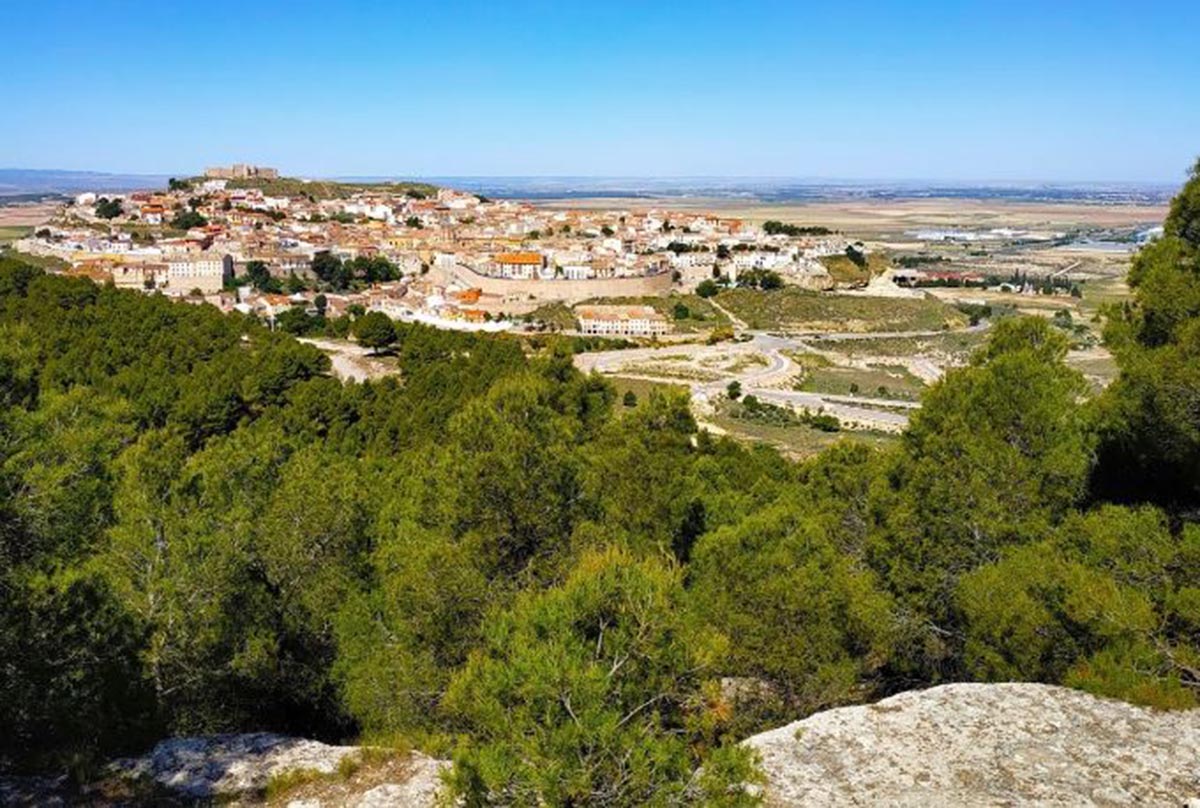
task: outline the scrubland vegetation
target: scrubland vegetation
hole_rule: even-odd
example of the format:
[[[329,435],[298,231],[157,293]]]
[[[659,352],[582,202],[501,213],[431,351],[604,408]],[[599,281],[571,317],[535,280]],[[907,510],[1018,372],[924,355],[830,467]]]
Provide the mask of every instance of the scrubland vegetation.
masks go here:
[[[404,193],[416,198],[423,198],[433,196],[437,193],[437,187],[427,183],[413,182],[339,182],[323,180],[306,180],[286,177],[270,178],[250,177],[229,180],[229,186],[235,188],[253,188],[261,190],[264,194],[276,196],[307,196],[316,200],[345,198],[362,191],[377,191],[381,193]],[[191,182],[201,182],[204,178],[196,178]]]
[[[936,330],[966,324],[966,317],[953,307],[934,299],[901,299],[827,294],[788,287],[764,293],[748,289],[734,289],[723,291],[716,297],[718,303],[753,329],[771,330],[852,331],[890,332]]]

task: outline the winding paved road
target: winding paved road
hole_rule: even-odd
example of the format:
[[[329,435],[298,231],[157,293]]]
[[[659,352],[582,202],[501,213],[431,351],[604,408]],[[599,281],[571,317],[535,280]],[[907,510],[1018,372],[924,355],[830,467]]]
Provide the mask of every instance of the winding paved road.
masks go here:
[[[574,360],[581,371],[688,385],[694,399],[711,400],[724,394],[729,381],[738,380],[744,394],[751,394],[762,400],[781,405],[829,413],[849,425],[900,432],[907,424],[908,416],[903,412],[918,409],[920,403],[900,400],[797,391],[784,386],[802,370],[784,351],[793,351],[823,355],[828,353],[812,346],[806,340],[848,341],[858,339],[913,338],[941,336],[947,331],[918,331],[857,334],[818,332],[790,335],[748,330],[741,326],[737,331],[743,341],[713,345],[688,344],[579,354]],[[691,381],[653,374],[635,366],[668,356],[685,356],[690,360],[699,361],[707,357],[735,357],[739,354],[753,354],[766,357],[767,365],[755,364],[733,372],[705,369],[720,376],[717,380]],[[927,360],[913,360],[919,366],[910,370],[928,384],[941,376],[941,368]],[[981,331],[989,327],[986,322],[963,331],[970,333]],[[731,317],[737,326],[745,325]]]
[[[710,401],[724,394],[728,383],[736,379],[741,385],[743,393],[777,405],[825,412],[850,425],[893,431],[902,430],[907,423],[907,415],[896,411],[920,406],[910,402],[797,391],[781,387],[801,372],[801,368],[785,354],[785,350],[812,352],[802,339],[757,332],[744,332],[750,339],[742,342],[722,343],[713,346],[692,344],[577,354],[575,362],[581,371],[685,384],[690,388],[693,398]],[[767,365],[754,364],[735,372],[710,370],[721,378],[691,382],[637,370],[636,365],[668,356],[683,356],[696,361],[709,357],[735,358],[740,354],[765,356]]]

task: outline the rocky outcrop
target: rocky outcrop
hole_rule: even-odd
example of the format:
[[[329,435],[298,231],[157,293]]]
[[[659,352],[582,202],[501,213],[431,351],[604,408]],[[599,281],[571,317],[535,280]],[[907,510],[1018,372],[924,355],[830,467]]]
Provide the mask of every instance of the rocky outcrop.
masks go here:
[[[870,705],[833,709],[746,740],[760,752],[767,779],[766,792],[768,806],[933,805],[978,806],[1029,805],[1049,806],[1126,805],[1200,806],[1200,710],[1172,713],[1156,712],[1058,687],[1032,684],[958,684],[905,693]]]
[[[357,747],[327,745],[319,742],[265,733],[252,733],[169,739],[159,743],[145,756],[115,761],[110,767],[115,774],[133,779],[153,781],[159,787],[187,798],[228,798],[263,792],[271,778],[290,771],[303,770],[332,774],[344,758],[358,753]]]
[[[745,741],[761,754],[767,806],[1106,806],[1200,806],[1200,711],[1160,713],[1062,688],[1035,684],[956,684],[902,694],[870,705],[833,709]],[[274,795],[269,804],[299,808],[435,806],[446,763],[417,753],[398,755],[364,747],[332,746],[312,741],[261,733],[174,739],[160,743],[146,756],[116,761],[109,770],[127,788],[105,791],[112,783],[100,784],[80,796],[66,793],[64,780],[0,779],[0,804],[28,805],[227,804],[260,804],[272,778],[290,779],[288,788]],[[751,680],[728,681],[725,686],[741,690],[763,687]]]
[[[333,805],[372,808],[380,806],[433,806],[440,783],[439,774],[446,764],[415,752],[398,760],[386,756],[369,766],[363,765],[364,748],[353,746],[333,746],[314,741],[263,733],[169,739],[158,744],[149,754],[136,758],[118,760],[109,766],[112,774],[128,780],[153,784],[160,792],[185,801],[218,801],[224,804],[258,802],[274,778],[300,774],[295,787],[283,796],[282,804],[303,808],[320,808]]]

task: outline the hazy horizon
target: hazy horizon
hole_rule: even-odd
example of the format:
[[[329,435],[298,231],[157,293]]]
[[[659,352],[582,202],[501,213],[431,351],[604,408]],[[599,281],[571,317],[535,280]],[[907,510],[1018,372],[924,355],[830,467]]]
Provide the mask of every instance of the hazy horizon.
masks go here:
[[[413,180],[512,180],[558,182],[569,181],[599,182],[604,181],[630,181],[663,183],[689,181],[726,182],[794,183],[864,185],[874,184],[1020,187],[1047,186],[1080,186],[1177,187],[1187,178],[1187,169],[1181,169],[1179,178],[1114,179],[1110,178],[1072,179],[1049,177],[1011,178],[981,176],[955,177],[883,175],[877,176],[863,176],[763,174],[700,174],[568,173],[560,174],[446,173],[418,174],[397,172],[358,174],[340,172],[316,174],[290,171],[270,163],[256,163],[278,168],[282,177],[314,181],[381,182]],[[34,166],[0,166],[0,174],[22,172],[48,174],[71,174],[116,177],[142,177],[150,179],[180,178],[201,176],[205,167],[174,171],[128,171],[103,168],[74,168]]]
[[[1179,188],[1175,183],[1102,181],[1098,182],[878,179],[772,177],[503,176],[424,176],[390,175],[343,176],[307,177],[301,179],[377,183],[410,180],[459,189],[491,198],[538,201],[599,199],[661,201],[666,204],[691,200],[758,204],[947,198],[1041,202],[1082,202],[1112,204],[1165,204]],[[170,177],[194,177],[192,170],[170,174],[122,174],[106,172],[0,168],[0,201],[84,192],[117,193],[165,186]]]

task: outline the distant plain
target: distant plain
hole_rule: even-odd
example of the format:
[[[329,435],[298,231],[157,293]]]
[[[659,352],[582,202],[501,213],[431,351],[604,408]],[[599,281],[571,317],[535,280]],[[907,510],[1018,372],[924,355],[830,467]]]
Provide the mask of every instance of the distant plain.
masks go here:
[[[1070,202],[1033,202],[987,199],[942,198],[841,200],[837,201],[772,203],[715,197],[647,199],[648,198],[602,198],[543,200],[538,204],[555,209],[597,209],[706,211],[723,216],[757,222],[773,219],[811,226],[822,226],[864,236],[896,235],[921,227],[958,227],[975,229],[1010,228],[1061,230],[1096,227],[1109,228],[1152,226],[1162,222],[1167,212],[1166,205],[1146,204],[1109,204]]]

